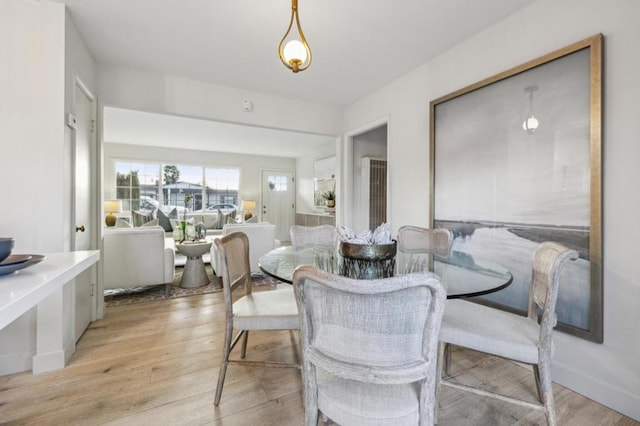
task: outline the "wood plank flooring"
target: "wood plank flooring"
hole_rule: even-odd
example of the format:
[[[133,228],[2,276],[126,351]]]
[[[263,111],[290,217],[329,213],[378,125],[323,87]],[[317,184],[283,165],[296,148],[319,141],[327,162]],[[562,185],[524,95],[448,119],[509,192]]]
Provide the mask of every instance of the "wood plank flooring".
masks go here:
[[[222,293],[211,294],[108,308],[104,319],[94,322],[82,337],[68,366],[62,370],[37,375],[27,372],[0,377],[0,424],[26,425],[302,425],[304,416],[301,394],[300,372],[294,369],[252,368],[230,364],[220,406],[214,408],[213,400],[218,370],[224,321]],[[465,393],[444,387],[440,401],[440,425],[545,425],[544,417],[538,412]],[[514,396],[535,398],[535,387],[530,370],[514,363],[464,350],[456,350],[453,354],[452,372],[458,380],[470,383],[485,383],[488,388]],[[554,388],[560,425],[608,425],[627,426],[640,424],[557,384]],[[265,332],[250,334],[247,357],[290,362],[297,358],[297,332]]]

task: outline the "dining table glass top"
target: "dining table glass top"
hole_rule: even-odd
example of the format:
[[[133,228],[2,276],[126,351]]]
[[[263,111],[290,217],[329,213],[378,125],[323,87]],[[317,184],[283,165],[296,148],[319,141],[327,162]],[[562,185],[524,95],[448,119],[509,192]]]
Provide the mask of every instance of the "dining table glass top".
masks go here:
[[[431,271],[438,275],[447,292],[447,298],[473,297],[498,291],[508,286],[512,281],[512,275],[509,270],[497,264],[471,255],[463,252],[452,251],[445,257],[427,253],[411,254],[398,253],[396,257],[395,275],[421,271]],[[264,273],[286,282],[292,283],[293,274],[296,268],[302,265],[310,265],[331,273],[338,273],[340,258],[335,247],[304,247],[286,246],[272,250],[259,259],[259,266]]]

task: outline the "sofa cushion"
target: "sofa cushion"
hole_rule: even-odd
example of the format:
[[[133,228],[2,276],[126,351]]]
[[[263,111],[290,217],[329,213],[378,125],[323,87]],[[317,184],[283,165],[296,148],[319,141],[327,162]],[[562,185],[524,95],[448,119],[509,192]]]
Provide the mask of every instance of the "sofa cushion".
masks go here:
[[[148,221],[141,225],[142,227],[159,226],[159,220],[157,219],[153,219],[149,221]]]
[[[232,210],[231,212],[225,214],[225,224],[231,224],[236,223],[236,210]]]
[[[167,215],[162,210],[158,209],[157,214],[158,223],[166,232],[170,232],[173,230],[170,219],[178,219],[177,209],[173,208]]]
[[[225,224],[226,219],[224,215],[219,208],[217,211],[217,216],[213,229],[222,229]]]
[[[127,220],[123,218],[118,218],[115,225],[116,228],[133,228],[132,224]]]
[[[138,227],[143,225],[145,223],[154,219],[154,212],[152,211],[147,212],[134,210],[131,212],[132,216],[132,220],[134,227]]]
[[[216,213],[212,212],[210,213],[204,213],[202,216],[202,221],[207,229],[215,229],[215,227],[217,220],[218,216]]]

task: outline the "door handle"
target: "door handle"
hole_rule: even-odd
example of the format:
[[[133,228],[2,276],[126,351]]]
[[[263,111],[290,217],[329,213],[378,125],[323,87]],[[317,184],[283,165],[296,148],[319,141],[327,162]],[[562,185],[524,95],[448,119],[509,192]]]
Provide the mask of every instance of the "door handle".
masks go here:
[[[80,225],[82,226],[76,226],[76,232],[85,232],[85,228],[84,225]]]

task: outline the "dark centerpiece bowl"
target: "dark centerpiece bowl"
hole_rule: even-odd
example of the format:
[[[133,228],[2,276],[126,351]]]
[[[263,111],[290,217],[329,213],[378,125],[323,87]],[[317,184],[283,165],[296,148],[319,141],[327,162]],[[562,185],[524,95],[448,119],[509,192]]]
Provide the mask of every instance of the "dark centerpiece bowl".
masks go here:
[[[0,237],[0,262],[4,261],[11,253],[14,246],[15,241],[14,238],[10,237]]]
[[[345,242],[340,242],[338,252],[342,259],[339,268],[340,274],[351,278],[360,279],[372,279],[392,277],[394,273],[395,261],[395,257],[397,249],[397,242],[387,244],[357,244]]]
[[[357,244],[345,242],[340,242],[339,247],[339,254],[344,257],[349,258],[363,260],[377,260],[390,259],[396,256],[397,248],[397,242],[393,240],[393,243],[385,244]]]

